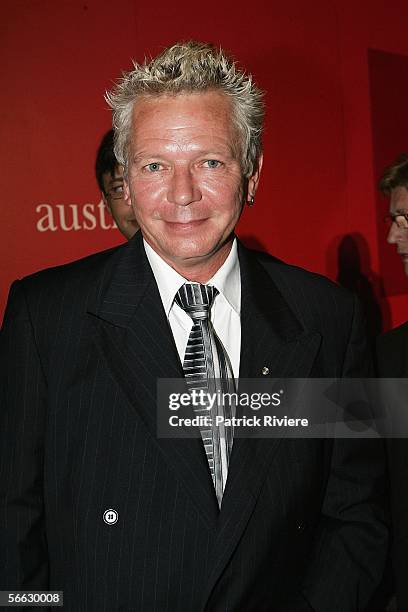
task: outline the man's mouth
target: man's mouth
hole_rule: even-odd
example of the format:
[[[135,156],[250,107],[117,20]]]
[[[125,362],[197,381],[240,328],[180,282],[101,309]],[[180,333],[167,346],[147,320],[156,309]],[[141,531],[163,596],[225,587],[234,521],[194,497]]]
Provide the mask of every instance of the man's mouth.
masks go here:
[[[198,227],[203,224],[206,220],[207,219],[200,219],[196,220],[192,220],[183,222],[171,221],[165,221],[166,225],[170,227],[170,229],[177,231],[177,230],[182,231],[186,231],[190,229],[194,229]]]

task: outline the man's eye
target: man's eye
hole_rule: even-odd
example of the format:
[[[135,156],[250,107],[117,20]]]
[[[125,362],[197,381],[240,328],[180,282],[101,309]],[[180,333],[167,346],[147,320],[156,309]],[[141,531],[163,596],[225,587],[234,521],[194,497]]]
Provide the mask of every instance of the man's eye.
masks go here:
[[[115,193],[123,193],[123,185],[119,185],[117,186],[116,186],[111,190]]]
[[[151,172],[155,172],[159,171],[161,166],[159,163],[155,162],[149,164],[145,167]]]
[[[216,168],[220,166],[221,164],[221,162],[217,160],[213,159],[209,159],[211,160],[206,160],[205,164],[210,168]]]

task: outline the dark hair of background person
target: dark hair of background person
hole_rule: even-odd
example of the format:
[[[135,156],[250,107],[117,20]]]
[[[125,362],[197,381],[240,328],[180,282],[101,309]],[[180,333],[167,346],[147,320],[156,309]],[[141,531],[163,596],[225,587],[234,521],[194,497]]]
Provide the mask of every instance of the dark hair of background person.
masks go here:
[[[393,163],[385,169],[379,183],[379,188],[382,193],[386,195],[390,195],[393,189],[402,186],[408,188],[408,152],[402,152]]]
[[[98,149],[95,164],[95,174],[98,185],[102,192],[106,195],[104,187],[103,175],[107,173],[114,176],[116,168],[118,164],[114,152],[114,133],[111,128],[104,136]]]

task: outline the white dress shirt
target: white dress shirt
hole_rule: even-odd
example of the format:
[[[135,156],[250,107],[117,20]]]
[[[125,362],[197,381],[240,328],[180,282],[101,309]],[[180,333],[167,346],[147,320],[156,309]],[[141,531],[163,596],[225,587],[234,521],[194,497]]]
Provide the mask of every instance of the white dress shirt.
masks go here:
[[[234,239],[229,255],[224,263],[210,280],[206,284],[215,286],[219,292],[215,298],[211,311],[211,320],[216,332],[228,354],[235,379],[239,376],[241,337],[240,313],[241,307],[241,281],[236,239]],[[177,292],[184,283],[189,282],[164,261],[151,247],[144,239],[145,251],[156,281],[166,315],[169,321],[181,363],[183,363],[188,339],[193,324],[190,316],[173,301]]]

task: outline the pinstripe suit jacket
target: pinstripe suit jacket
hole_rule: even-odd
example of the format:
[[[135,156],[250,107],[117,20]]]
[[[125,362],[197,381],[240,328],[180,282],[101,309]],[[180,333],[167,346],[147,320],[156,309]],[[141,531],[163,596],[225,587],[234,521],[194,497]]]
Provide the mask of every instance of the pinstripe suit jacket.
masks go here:
[[[12,285],[1,338],[2,366],[0,509],[0,588],[5,589],[63,589],[65,609],[73,612],[112,611],[180,612],[287,611],[349,612],[363,609],[381,576],[387,547],[382,505],[383,456],[377,443],[323,440],[235,440],[221,513],[218,508],[201,440],[157,439],[155,417],[156,378],[182,377],[182,368],[139,234],[130,243],[69,265],[40,272]],[[241,377],[256,377],[267,364],[272,376],[355,376],[363,373],[366,356],[361,323],[352,297],[328,280],[239,247],[242,282],[242,328]],[[101,517],[108,507],[118,511],[117,524],[107,526]]]

